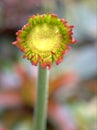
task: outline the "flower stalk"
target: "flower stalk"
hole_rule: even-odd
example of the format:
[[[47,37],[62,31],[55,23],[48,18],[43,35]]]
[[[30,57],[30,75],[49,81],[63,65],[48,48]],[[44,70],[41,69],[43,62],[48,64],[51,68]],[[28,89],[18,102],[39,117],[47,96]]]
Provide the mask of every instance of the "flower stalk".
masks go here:
[[[27,58],[32,64],[32,65],[36,65],[35,66],[39,64],[38,72],[37,91],[35,113],[35,119],[34,130],[46,130],[46,121],[47,107],[48,87],[48,72],[51,67],[53,63],[60,64],[64,59],[64,55],[66,55],[70,47],[69,44],[74,44],[77,42],[75,38],[73,38],[73,30],[74,26],[72,25],[68,25],[68,22],[64,19],[59,19],[56,14],[52,14],[48,13],[48,14],[39,15],[39,14],[31,16],[28,20],[28,23],[22,27],[22,29],[17,32],[16,33],[16,41],[11,44],[15,45],[24,53],[23,58]]]
[[[47,111],[48,94],[48,87],[49,73],[48,75],[49,71],[47,66],[46,69],[44,69],[39,65],[38,69],[38,73],[37,88],[37,96],[36,100],[35,113],[34,128],[34,130],[46,130],[46,125]]]

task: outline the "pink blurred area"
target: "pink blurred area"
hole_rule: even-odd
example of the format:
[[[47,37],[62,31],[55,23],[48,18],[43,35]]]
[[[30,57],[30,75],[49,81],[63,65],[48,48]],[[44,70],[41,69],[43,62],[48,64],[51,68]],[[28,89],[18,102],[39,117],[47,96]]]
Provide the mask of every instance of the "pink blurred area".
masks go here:
[[[97,48],[96,27],[97,29],[96,20],[96,2],[91,0],[48,0],[50,1],[44,0],[0,0],[0,130],[25,130],[23,129],[30,130],[33,123],[34,115],[34,106],[36,98],[36,89],[37,71],[37,67],[32,66],[26,59],[22,59],[22,54],[16,47],[12,46],[11,42],[15,41],[15,32],[23,26],[27,21],[29,16],[34,14],[52,13],[56,13],[60,18],[64,18],[75,26],[74,34],[78,42],[75,46],[71,47],[70,52],[64,58],[64,62],[56,67],[55,63],[50,71],[49,92],[48,112],[47,123],[47,130],[94,130],[97,128],[96,121],[96,116],[95,108],[96,110],[97,90],[97,65],[96,67],[97,61],[96,56],[97,52]]]

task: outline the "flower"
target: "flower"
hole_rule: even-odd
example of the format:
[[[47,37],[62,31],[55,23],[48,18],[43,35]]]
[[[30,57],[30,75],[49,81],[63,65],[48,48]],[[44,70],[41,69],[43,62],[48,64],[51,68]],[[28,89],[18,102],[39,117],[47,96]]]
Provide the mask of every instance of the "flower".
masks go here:
[[[62,18],[63,19],[59,19],[56,14],[48,14],[38,15],[38,14],[30,17],[27,24],[23,26],[23,28],[17,32],[16,31],[17,38],[16,36],[16,41],[11,44],[13,44],[20,48],[20,50],[24,52],[24,54],[23,58],[28,58],[28,60],[30,60],[33,65],[37,65],[39,62],[44,69],[48,66],[50,69],[53,62],[57,62],[55,63],[58,64],[63,61],[64,55],[68,52],[69,48],[69,44],[73,44],[77,42],[76,41],[72,36],[73,34],[72,30],[74,26],[73,25],[69,26],[66,21]]]

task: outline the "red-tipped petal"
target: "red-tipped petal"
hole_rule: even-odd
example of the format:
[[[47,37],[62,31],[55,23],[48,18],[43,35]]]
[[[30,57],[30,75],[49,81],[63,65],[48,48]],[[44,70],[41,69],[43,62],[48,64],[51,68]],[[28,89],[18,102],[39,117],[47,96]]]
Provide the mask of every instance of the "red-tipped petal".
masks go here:
[[[12,42],[13,45],[16,45],[17,43],[17,41]]]
[[[68,54],[69,49],[70,51],[70,46],[67,46],[65,52],[65,54]]]
[[[50,15],[54,17],[57,18],[57,15],[55,14],[52,14]]]
[[[72,35],[73,35],[73,33],[70,29],[69,34]]]
[[[72,38],[72,42],[74,45],[77,41],[75,38]]]
[[[64,17],[63,19],[62,17],[61,22],[65,22]]]
[[[56,65],[57,65],[63,61],[63,57],[61,57],[56,61]]]
[[[74,25],[70,25],[69,28],[72,28],[70,29],[74,28]]]
[[[22,58],[26,58],[26,57],[25,53],[22,57]]]

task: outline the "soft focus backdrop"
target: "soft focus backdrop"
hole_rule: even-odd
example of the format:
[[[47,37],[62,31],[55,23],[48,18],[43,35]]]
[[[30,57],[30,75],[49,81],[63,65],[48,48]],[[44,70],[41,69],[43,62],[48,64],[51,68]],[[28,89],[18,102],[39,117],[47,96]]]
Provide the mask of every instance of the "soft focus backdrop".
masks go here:
[[[77,44],[72,46],[70,50],[69,54],[64,57],[64,62],[58,66],[54,64],[50,72],[49,94],[48,111],[47,126],[48,130],[97,130],[97,79],[96,81],[97,75],[97,61],[96,57],[97,51],[97,21],[96,12],[97,6],[96,0],[0,0],[0,130],[31,130],[33,125],[34,113],[34,109],[36,85],[37,71],[37,67],[32,66],[27,60],[22,59],[22,52],[10,43],[15,40],[15,32],[27,23],[28,17],[34,14],[52,13],[57,13],[58,17],[66,19],[71,24],[75,25],[74,34],[75,38],[79,41]]]

